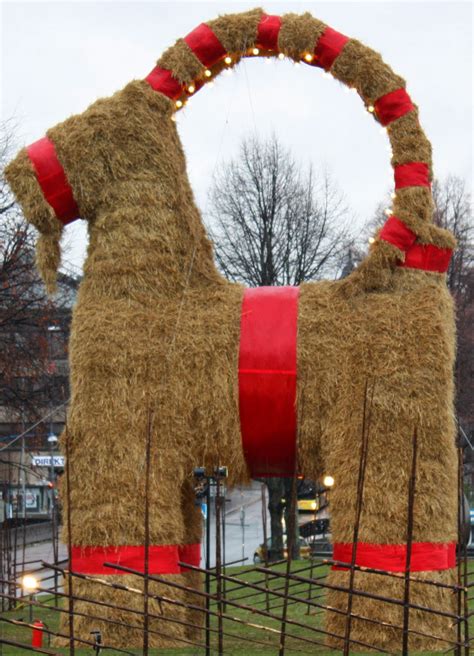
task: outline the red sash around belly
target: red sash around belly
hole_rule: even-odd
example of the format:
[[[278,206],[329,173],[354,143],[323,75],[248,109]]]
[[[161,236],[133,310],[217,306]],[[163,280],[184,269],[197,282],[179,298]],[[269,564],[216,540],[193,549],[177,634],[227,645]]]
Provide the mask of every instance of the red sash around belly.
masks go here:
[[[297,428],[296,405],[297,355],[297,324],[299,287],[259,287],[245,290],[242,306],[239,363],[239,408],[243,450],[252,478],[275,476],[288,477],[296,474],[296,434]]]

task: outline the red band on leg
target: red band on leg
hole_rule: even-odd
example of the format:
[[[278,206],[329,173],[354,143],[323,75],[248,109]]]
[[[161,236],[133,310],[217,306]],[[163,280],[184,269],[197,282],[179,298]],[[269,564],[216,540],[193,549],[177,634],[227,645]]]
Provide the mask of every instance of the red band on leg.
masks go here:
[[[356,566],[365,567],[391,572],[406,572],[407,545],[388,545],[364,543],[358,543],[356,550]],[[454,568],[456,564],[456,542],[438,543],[419,542],[412,544],[410,567],[410,572],[437,571]],[[353,545],[349,543],[335,543],[333,550],[333,560],[348,564],[352,563],[352,553]],[[335,570],[348,570],[346,566],[340,564],[331,566]]]
[[[64,170],[59,160],[53,143],[47,136],[27,147],[27,153],[33,165],[37,179],[43,193],[45,199],[53,209],[58,219],[65,225],[79,218],[79,210]]]
[[[245,290],[242,307],[239,364],[239,399],[242,442],[245,458],[253,477],[284,476],[293,476],[295,472],[296,450],[296,381],[297,351],[296,346],[299,287],[259,287]]]
[[[114,574],[121,575],[127,574],[122,570],[103,566],[106,561],[143,572],[144,570],[145,546],[127,546],[73,546],[71,556],[71,570],[77,573],[96,575],[110,575]],[[195,545],[153,545],[149,547],[149,574],[176,574],[181,573],[182,569],[178,563],[182,559],[181,554],[187,558],[186,563],[199,565],[201,555],[197,561],[197,556],[200,551],[200,544]]]
[[[198,542],[197,544],[193,544],[183,545],[178,546],[179,562],[198,567],[200,566],[201,556],[201,546]],[[184,565],[181,565],[181,571],[184,572],[189,571]]]
[[[145,79],[155,91],[159,92],[174,100],[178,99],[182,95],[183,89],[183,85],[173,77],[171,71],[156,66]]]
[[[203,23],[196,28],[187,35],[184,40],[199,60],[205,66],[212,66],[226,55],[226,51],[210,27]]]
[[[412,111],[414,107],[410,97],[404,89],[400,88],[381,97],[375,102],[375,111],[380,123],[384,126]]]
[[[349,39],[348,37],[336,31],[329,27],[326,27],[315,48],[314,53],[317,59],[315,64],[325,69],[326,71],[329,70]]]
[[[419,186],[430,187],[429,174],[429,168],[427,164],[423,162],[413,162],[401,165],[394,166],[395,189],[399,189],[412,186]]]
[[[282,20],[279,16],[263,14],[258,26],[256,46],[266,50],[278,50],[278,38]]]

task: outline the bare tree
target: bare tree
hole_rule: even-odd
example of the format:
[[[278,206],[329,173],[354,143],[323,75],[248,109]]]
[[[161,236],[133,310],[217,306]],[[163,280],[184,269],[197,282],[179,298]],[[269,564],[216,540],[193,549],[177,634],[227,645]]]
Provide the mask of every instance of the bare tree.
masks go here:
[[[343,197],[327,174],[316,177],[310,165],[305,172],[295,161],[290,153],[274,136],[265,142],[254,137],[243,140],[238,158],[229,162],[215,178],[209,195],[210,207],[206,217],[215,246],[217,265],[229,279],[251,286],[297,285],[305,281],[328,277],[337,278],[344,263],[351,240],[345,221],[347,210]],[[271,540],[270,559],[277,560],[283,557],[282,517],[285,516],[288,534],[293,534],[293,557],[299,557],[298,526],[290,526],[289,508],[291,501],[291,487],[285,479],[269,478],[264,480],[269,490],[269,508],[271,523]]]
[[[452,232],[457,240],[457,246],[453,254],[447,276],[447,283],[456,300],[458,309],[467,302],[469,302],[469,292],[467,288],[474,265],[474,227],[470,194],[468,193],[464,180],[451,174],[443,181],[436,180],[433,185],[433,196],[435,207],[433,219],[435,224]]]
[[[336,277],[350,241],[349,233],[344,224],[347,210],[343,197],[326,173],[317,179],[310,165],[305,173],[274,135],[267,141],[261,141],[254,136],[243,141],[237,158],[229,162],[215,178],[210,193],[210,208],[206,216],[215,245],[216,259],[219,267],[230,280],[241,282],[249,286],[297,285],[305,281],[329,277]]]

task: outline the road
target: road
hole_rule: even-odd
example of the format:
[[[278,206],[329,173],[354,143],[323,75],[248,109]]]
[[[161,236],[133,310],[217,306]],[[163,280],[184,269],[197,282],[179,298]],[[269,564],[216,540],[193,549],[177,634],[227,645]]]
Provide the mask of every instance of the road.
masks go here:
[[[258,545],[262,543],[264,539],[262,512],[261,484],[253,481],[251,486],[246,488],[235,488],[226,494],[225,531],[225,562],[229,563],[247,558],[242,564],[253,563],[253,555]],[[211,533],[210,566],[215,567],[215,513],[211,511]],[[206,563],[205,543],[203,544],[202,553],[202,567]],[[267,535],[270,535],[270,519],[267,511]],[[205,530],[205,525],[203,520],[203,537]]]

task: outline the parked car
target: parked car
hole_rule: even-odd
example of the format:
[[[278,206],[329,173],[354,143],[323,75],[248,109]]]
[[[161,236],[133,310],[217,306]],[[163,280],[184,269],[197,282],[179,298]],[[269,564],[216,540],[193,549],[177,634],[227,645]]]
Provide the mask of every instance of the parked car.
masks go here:
[[[271,550],[271,537],[264,543],[260,544],[258,548],[255,550],[253,558],[255,564],[265,562],[265,550]],[[304,538],[300,537],[299,539],[300,555],[301,558],[310,558],[311,554],[311,550],[309,545]],[[287,558],[288,556],[287,543],[287,538],[285,534],[284,539],[284,557]]]
[[[300,526],[300,535],[307,540],[313,536],[318,536],[325,535],[330,533],[330,520],[328,516],[323,518],[318,518],[310,521]]]

